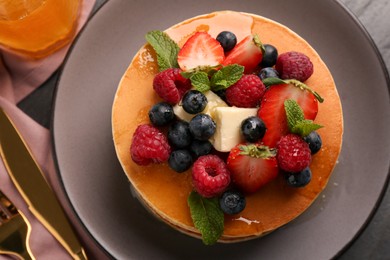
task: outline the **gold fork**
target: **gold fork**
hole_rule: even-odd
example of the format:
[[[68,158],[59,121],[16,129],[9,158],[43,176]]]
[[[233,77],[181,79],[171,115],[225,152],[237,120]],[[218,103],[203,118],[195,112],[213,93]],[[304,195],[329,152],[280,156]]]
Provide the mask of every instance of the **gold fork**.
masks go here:
[[[21,259],[29,260],[30,259],[35,259],[31,252],[27,241],[30,235],[31,227],[24,215],[20,212],[18,210],[8,198],[0,190],[0,254],[8,254],[16,256]]]

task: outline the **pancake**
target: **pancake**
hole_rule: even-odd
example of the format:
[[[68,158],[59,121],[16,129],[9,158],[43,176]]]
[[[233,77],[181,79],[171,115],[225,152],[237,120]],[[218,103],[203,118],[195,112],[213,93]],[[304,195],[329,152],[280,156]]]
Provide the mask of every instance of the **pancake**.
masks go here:
[[[326,127],[318,130],[323,142],[322,150],[314,155],[310,166],[312,173],[312,181],[303,188],[294,188],[287,186],[281,176],[266,185],[257,192],[246,197],[246,208],[240,213],[236,215],[225,215],[224,230],[219,242],[237,242],[263,236],[288,223],[304,212],[320,194],[326,186],[338,159],[342,143],[343,127],[342,107],[332,75],[318,54],[305,40],[288,28],[272,20],[252,14],[229,11],[222,11],[204,15],[198,16],[177,24],[166,30],[169,36],[181,46],[195,31],[205,31],[215,38],[219,32],[226,30],[231,31],[237,35],[237,43],[247,35],[257,33],[263,43],[271,44],[278,49],[279,54],[289,51],[298,51],[308,55],[314,66],[314,73],[305,83],[322,96],[326,102],[319,104],[319,110],[315,122]],[[137,53],[120,81],[113,105],[112,116],[112,126],[114,143],[118,158],[139,199],[155,216],[179,231],[194,237],[200,237],[200,233],[194,226],[187,201],[189,195],[193,189],[191,181],[191,170],[179,174],[170,169],[167,163],[144,166],[139,166],[132,161],[129,151],[133,134],[138,125],[149,123],[148,112],[153,105],[161,100],[154,91],[152,86],[153,78],[158,72],[155,52],[148,43]]]

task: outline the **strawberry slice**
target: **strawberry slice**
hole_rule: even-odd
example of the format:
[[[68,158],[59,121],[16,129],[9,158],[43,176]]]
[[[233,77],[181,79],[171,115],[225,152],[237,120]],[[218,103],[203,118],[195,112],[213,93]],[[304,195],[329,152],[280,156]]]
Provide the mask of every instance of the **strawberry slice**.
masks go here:
[[[239,144],[232,149],[227,160],[227,165],[230,172],[233,183],[242,191],[247,193],[251,193],[255,192],[278,176],[278,166],[276,158],[276,149],[270,149],[266,146],[255,144]]]
[[[310,91],[290,83],[291,84],[284,84],[274,85],[269,88],[264,95],[257,115],[262,119],[266,126],[267,130],[262,140],[263,144],[271,147],[275,147],[280,138],[289,132],[286,114],[284,106],[284,101],[288,99],[293,99],[299,104],[303,111],[305,119],[314,120],[318,112],[318,102],[314,94]]]
[[[220,43],[215,39],[211,37],[208,33],[204,32],[198,32],[189,38],[180,50],[178,54],[178,62],[179,66],[183,71],[187,71],[201,66],[217,66],[221,64],[225,57],[224,55],[224,51]]]
[[[225,66],[232,64],[237,64],[241,65],[245,67],[244,73],[248,74],[253,72],[257,67],[262,60],[264,48],[257,35],[248,35],[235,46],[228,54],[222,64]]]

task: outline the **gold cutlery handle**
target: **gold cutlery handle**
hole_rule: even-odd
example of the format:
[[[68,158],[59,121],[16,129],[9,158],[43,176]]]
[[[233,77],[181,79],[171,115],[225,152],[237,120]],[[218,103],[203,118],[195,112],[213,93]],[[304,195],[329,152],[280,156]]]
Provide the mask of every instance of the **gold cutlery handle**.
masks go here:
[[[29,245],[29,241],[31,230],[31,225],[23,214],[23,213],[16,209],[10,201],[6,198],[4,194],[0,190],[0,213],[1,217],[0,224],[0,254],[6,254],[13,255],[21,259],[30,260],[35,259],[31,252]]]

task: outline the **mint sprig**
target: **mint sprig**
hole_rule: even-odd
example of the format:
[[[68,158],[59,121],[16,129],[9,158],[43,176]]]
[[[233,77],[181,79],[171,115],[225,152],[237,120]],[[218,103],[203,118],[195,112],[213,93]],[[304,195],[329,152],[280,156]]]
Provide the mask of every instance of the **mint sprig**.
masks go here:
[[[323,127],[322,125],[316,124],[311,120],[308,120],[304,118],[304,114],[302,109],[296,101],[291,99],[287,99],[289,100],[285,100],[284,105],[286,113],[287,121],[289,129],[290,132],[296,134],[301,135],[299,136],[304,137],[308,135],[313,131],[317,130]]]
[[[193,74],[189,77],[190,80],[193,87],[194,85],[195,89],[201,92],[205,92],[209,90],[210,90],[210,81],[207,73],[205,72],[200,71]]]
[[[273,77],[269,78],[267,78],[263,80],[264,85],[267,87],[269,87],[273,85],[286,84],[291,84],[301,89],[301,90],[305,90],[308,91],[314,95],[317,100],[321,103],[325,102],[324,101],[324,100],[320,95],[320,94],[313,90],[308,86],[302,82],[298,81],[299,80],[291,79],[283,80],[279,78]]]
[[[209,245],[215,244],[222,234],[224,229],[224,215],[222,211],[219,206],[218,198],[204,198],[200,195],[194,191],[190,193],[188,199],[188,203],[195,228],[199,230],[202,235],[202,239],[204,244]]]
[[[216,91],[226,89],[237,82],[243,75],[245,67],[237,64],[233,64],[222,67],[220,66],[209,67],[211,66],[198,67],[193,69],[189,71],[181,72],[182,76],[191,80],[192,85],[199,91],[204,92],[210,90]]]
[[[304,137],[308,136],[311,132],[319,129],[323,127],[323,126],[313,123],[313,121],[311,120],[302,120],[304,121],[299,121],[292,129],[291,131],[303,137]]]
[[[156,31],[151,31],[147,33],[145,37],[148,42],[154,49],[157,55],[157,61],[160,72],[169,68],[178,68],[177,57],[180,49],[176,42],[173,41],[166,33],[161,31],[155,30]]]
[[[226,89],[237,82],[239,80],[240,80],[244,72],[244,66],[233,64],[234,65],[229,65],[222,68],[215,73],[211,78],[211,82],[210,82],[212,90],[215,91]]]

